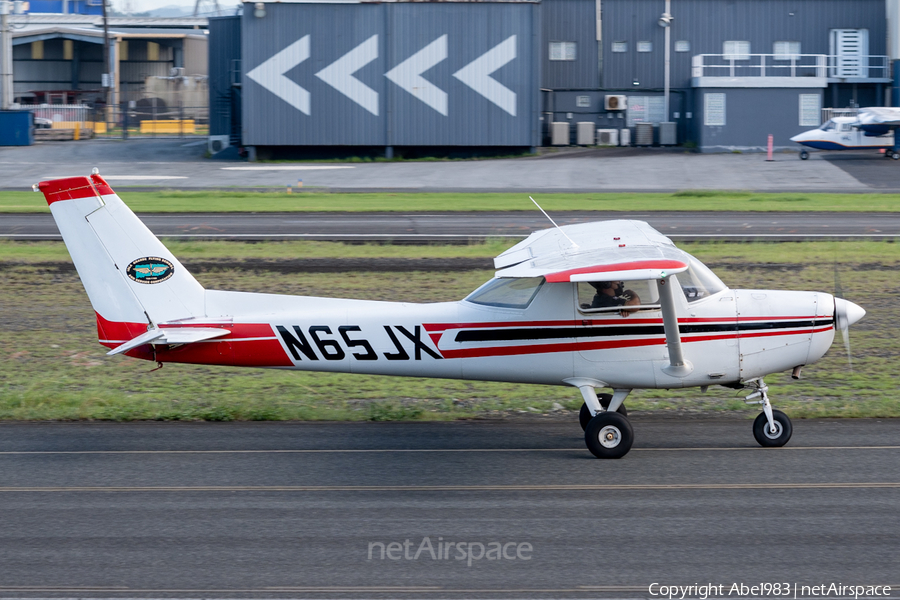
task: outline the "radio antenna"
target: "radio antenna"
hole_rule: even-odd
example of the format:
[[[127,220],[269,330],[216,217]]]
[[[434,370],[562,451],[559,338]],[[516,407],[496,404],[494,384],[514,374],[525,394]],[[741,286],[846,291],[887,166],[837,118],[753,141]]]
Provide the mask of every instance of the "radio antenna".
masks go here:
[[[529,198],[535,205],[553,225],[555,227],[566,237],[575,248],[579,248],[578,244],[573,241],[562,229],[530,195]]]

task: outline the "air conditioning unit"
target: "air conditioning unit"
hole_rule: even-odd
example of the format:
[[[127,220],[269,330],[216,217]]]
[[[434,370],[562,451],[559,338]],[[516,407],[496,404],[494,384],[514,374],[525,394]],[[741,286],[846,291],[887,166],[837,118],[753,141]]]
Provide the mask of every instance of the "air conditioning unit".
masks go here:
[[[570,143],[569,122],[551,122],[551,145],[558,146],[568,146]]]
[[[595,124],[592,122],[578,122],[576,131],[577,145],[582,146],[590,146],[594,145],[594,130]]]
[[[215,154],[224,150],[230,146],[230,142],[229,135],[210,135],[208,138],[208,150],[210,154]]]
[[[619,142],[619,130],[615,129],[597,129],[597,145],[602,146],[617,146]]]
[[[612,111],[627,110],[627,95],[605,95],[605,109],[608,111]]]
[[[621,146],[631,146],[631,130],[626,128],[620,129],[620,134],[619,138]]]
[[[677,124],[674,122],[661,122],[659,125],[659,141],[660,145],[677,145]]]
[[[637,123],[635,127],[635,146],[652,146],[654,141],[654,127],[652,123]]]

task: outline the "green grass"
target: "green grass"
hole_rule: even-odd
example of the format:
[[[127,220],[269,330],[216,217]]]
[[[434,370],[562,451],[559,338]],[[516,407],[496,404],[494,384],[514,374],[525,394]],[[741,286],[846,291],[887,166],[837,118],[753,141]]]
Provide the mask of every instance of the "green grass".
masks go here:
[[[151,363],[125,357],[105,358],[105,349],[97,344],[92,311],[76,274],[37,264],[66,260],[62,245],[46,243],[0,244],[0,272],[4,282],[0,292],[0,419],[54,419],[273,420],[289,419],[406,420],[451,419],[549,411],[555,402],[572,411],[582,402],[573,388],[460,381],[295,372],[170,364],[155,372]],[[803,380],[792,381],[787,372],[767,378],[775,405],[793,416],[900,417],[900,403],[896,398],[896,380],[900,354],[900,286],[895,275],[900,263],[896,244],[881,242],[815,242],[811,243],[695,244],[682,246],[709,262],[730,287],[833,290],[833,263],[838,259],[845,295],[868,309],[867,317],[853,328],[853,373],[839,340],[823,360],[804,369]],[[234,290],[424,302],[459,299],[492,275],[491,271],[404,273],[277,274],[257,270],[225,269],[197,275],[202,283],[217,288],[224,278]],[[467,252],[488,257],[503,246],[425,247],[358,246],[316,243],[254,244],[212,242],[172,245],[181,258],[223,257],[235,260],[316,254],[335,258],[380,255],[417,257],[429,252]],[[759,409],[745,406],[739,392],[714,387],[705,395],[694,389],[679,391],[637,390],[626,402],[631,411],[724,413],[753,417]]]
[[[178,191],[132,192],[125,188],[116,186],[124,201],[136,212],[277,212],[332,211],[365,212],[456,211],[534,211],[526,193],[330,193],[308,189],[299,193],[273,192],[258,192],[250,190],[220,191]],[[649,211],[658,210],[681,211],[877,211],[892,212],[900,210],[900,194],[776,194],[699,190],[688,190],[674,193],[601,193],[536,195],[537,199],[548,212],[571,210],[612,211]],[[0,213],[48,212],[48,208],[42,194],[27,192],[9,191],[0,193]]]

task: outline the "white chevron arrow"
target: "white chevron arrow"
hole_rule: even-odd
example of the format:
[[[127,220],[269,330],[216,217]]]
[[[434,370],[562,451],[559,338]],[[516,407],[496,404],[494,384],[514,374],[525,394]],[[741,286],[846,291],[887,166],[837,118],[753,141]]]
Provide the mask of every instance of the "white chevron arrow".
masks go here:
[[[411,94],[430,107],[444,116],[448,116],[447,94],[420,75],[447,58],[448,53],[447,44],[447,35],[445,34],[435,40],[390,70],[385,76],[401,88]]]
[[[516,34],[508,38],[452,75],[496,105],[511,115],[516,117],[516,94],[492,78],[491,74],[516,58]]]
[[[309,92],[285,76],[285,73],[310,57],[310,35],[305,35],[299,40],[272,56],[252,70],[246,75],[251,79],[292,106],[305,114],[310,116],[310,96]]]
[[[356,71],[378,58],[378,35],[376,34],[348,52],[343,56],[317,73],[315,75],[374,115],[378,116],[378,93],[353,76]]]

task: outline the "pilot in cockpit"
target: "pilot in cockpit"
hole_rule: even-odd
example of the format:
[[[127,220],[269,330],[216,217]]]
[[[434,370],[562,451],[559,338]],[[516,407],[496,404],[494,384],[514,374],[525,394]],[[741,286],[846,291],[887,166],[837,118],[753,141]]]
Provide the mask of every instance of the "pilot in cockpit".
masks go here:
[[[641,304],[640,298],[633,290],[624,290],[624,282],[619,281],[615,282],[593,282],[589,285],[594,286],[596,293],[589,308],[602,308],[622,306],[636,306]],[[632,310],[620,310],[621,316],[626,317],[631,314]]]

